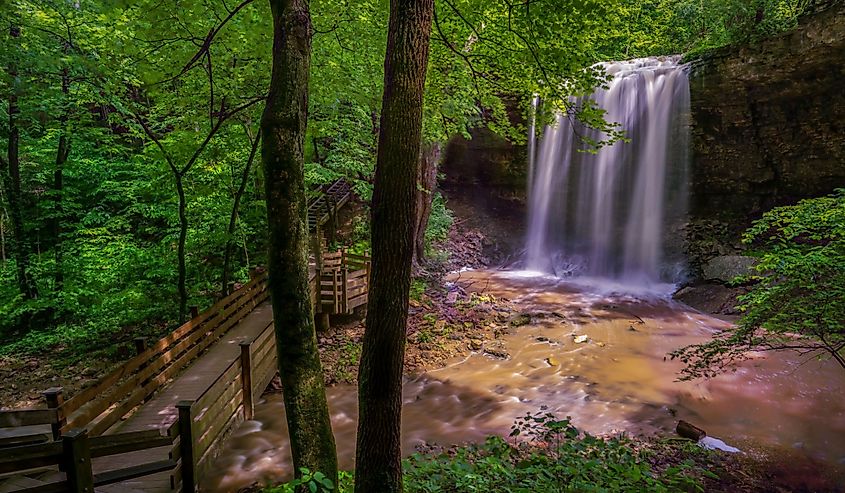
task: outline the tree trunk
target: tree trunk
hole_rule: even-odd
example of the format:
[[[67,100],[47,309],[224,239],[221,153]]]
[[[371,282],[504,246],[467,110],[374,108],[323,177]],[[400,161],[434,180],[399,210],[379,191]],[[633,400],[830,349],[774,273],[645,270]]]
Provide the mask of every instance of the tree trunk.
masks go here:
[[[302,467],[321,472],[337,484],[337,459],[318,350],[310,294],[308,264],[308,235],[304,178],[304,148],[306,131],[312,28],[307,0],[270,0],[274,29],[273,66],[269,93],[261,127],[265,187],[269,235],[269,287],[272,298],[279,367],[290,437],[295,474],[299,476]]]
[[[178,268],[178,278],[177,283],[179,298],[179,312],[178,317],[180,325],[185,321],[187,310],[188,294],[186,284],[186,242],[188,226],[188,222],[186,212],[186,198],[183,181],[185,176],[180,173],[175,174],[176,185],[179,203],[178,207],[179,227],[179,234],[177,254]]]
[[[71,144],[67,134],[68,111],[66,107],[62,112],[59,122],[61,127],[56,157],[54,175],[54,187],[55,201],[53,215],[52,227],[54,238],[55,267],[54,278],[54,289],[57,293],[63,289],[62,248],[61,229],[63,217],[63,168],[69,156]],[[66,99],[69,92],[69,72],[66,67],[62,72],[62,93]]]
[[[7,218],[6,210],[4,206],[0,212],[0,259],[4,265],[7,259],[6,250],[6,240],[5,225]],[[0,189],[0,204],[4,201],[4,194],[2,193],[2,189]]]
[[[19,149],[20,134],[17,124],[17,116],[20,111],[18,104],[17,87],[17,68],[14,62],[10,62],[8,71],[12,84],[10,91],[8,103],[9,127],[7,157],[7,162],[3,162],[5,169],[2,173],[6,190],[14,239],[13,246],[17,269],[17,279],[20,291],[26,299],[32,299],[37,297],[37,289],[33,281],[29,276],[29,245],[23,223]],[[11,38],[18,38],[21,34],[18,26],[12,25],[9,32]]]
[[[425,261],[426,238],[425,234],[428,226],[437,185],[438,166],[441,150],[439,143],[434,143],[425,146],[421,153],[420,162],[417,179],[417,191],[416,195],[417,209],[415,231],[414,264],[418,266]]]
[[[241,200],[245,192],[247,185],[250,176],[255,155],[256,155],[261,133],[259,131],[257,136],[252,139],[252,146],[248,160],[244,168],[238,190],[236,191],[230,216],[227,232],[227,239],[225,248],[223,268],[222,285],[221,293],[224,298],[228,293],[229,280],[231,275],[231,262],[232,252],[235,246],[234,237]]]
[[[385,59],[385,75],[372,208],[372,238],[373,260],[365,334],[359,372],[359,421],[357,438],[355,492],[402,492],[400,432],[401,416],[401,391],[408,305],[416,213],[416,182],[419,163],[423,100],[433,8],[433,0],[391,0],[388,41]]]

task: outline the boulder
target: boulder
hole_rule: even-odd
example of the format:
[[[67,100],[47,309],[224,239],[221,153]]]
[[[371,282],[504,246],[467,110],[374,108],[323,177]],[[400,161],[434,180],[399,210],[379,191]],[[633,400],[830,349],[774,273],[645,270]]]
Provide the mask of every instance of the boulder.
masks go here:
[[[709,281],[729,282],[739,276],[747,275],[753,273],[752,269],[757,263],[757,258],[738,255],[726,255],[715,257],[708,261],[702,268],[703,279]]]

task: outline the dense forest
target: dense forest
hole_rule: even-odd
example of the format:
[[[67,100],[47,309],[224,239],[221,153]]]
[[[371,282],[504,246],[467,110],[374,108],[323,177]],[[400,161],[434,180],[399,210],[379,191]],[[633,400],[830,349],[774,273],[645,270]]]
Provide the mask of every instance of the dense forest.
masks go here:
[[[204,305],[232,279],[244,279],[249,266],[265,263],[267,239],[261,167],[254,164],[258,125],[269,81],[272,35],[268,6],[260,2],[114,5],[110,2],[10,2],[4,10],[3,75],[4,177],[2,302],[5,351],[36,351],[59,344],[81,351],[100,347],[124,327],[171,323],[184,317],[187,305]],[[756,7],[742,2],[676,2],[589,4],[574,12],[566,6],[519,10],[512,5],[438,4],[426,89],[423,139],[431,145],[486,122],[510,138],[524,140],[524,128],[510,126],[503,97],[516,98],[524,106],[535,92],[551,99],[591,88],[600,76],[581,71],[599,61],[659,54],[692,52],[785,29],[794,23],[801,5],[784,2],[760,3],[762,21],[756,22]],[[313,4],[314,34],[305,176],[306,190],[344,176],[354,181],[358,194],[365,200],[371,196],[388,10],[386,4]],[[483,25],[486,31],[480,39],[472,26]],[[600,115],[584,111],[584,119],[600,120]]]
[[[278,491],[334,491],[337,486],[356,491],[703,491],[703,484],[724,484],[710,470],[719,459],[701,458],[691,445],[597,438],[550,414],[529,414],[514,426],[512,436],[530,436],[530,445],[518,446],[499,438],[434,457],[416,455],[403,465],[400,427],[408,313],[437,328],[435,308],[416,314],[425,294],[446,271],[457,214],[438,185],[440,159],[453,136],[470,139],[482,126],[517,148],[530,145],[525,135],[560,115],[578,124],[587,154],[635,137],[588,96],[612,82],[600,62],[679,54],[691,62],[732,46],[751,46],[795,28],[804,18],[835,3],[806,0],[495,1],[182,0],[176,1],[4,0],[0,7],[0,353],[8,377],[31,371],[39,378],[82,372],[92,380],[135,354],[135,340],[161,338],[267,271],[295,480]],[[737,327],[707,341],[674,348],[667,357],[684,362],[682,379],[716,376],[754,351],[794,348],[845,365],[843,323],[845,292],[845,195],[840,191],[765,212],[743,236],[744,248],[759,260],[754,271],[730,281],[745,291]],[[318,343],[323,338],[310,296],[309,258],[323,235],[328,249],[372,257],[363,337],[356,351],[359,417],[354,477],[339,471]],[[307,207],[340,179],[351,184],[353,211],[315,234],[307,222]],[[4,393],[3,408],[27,399],[15,388]],[[489,304],[482,291],[473,303]]]

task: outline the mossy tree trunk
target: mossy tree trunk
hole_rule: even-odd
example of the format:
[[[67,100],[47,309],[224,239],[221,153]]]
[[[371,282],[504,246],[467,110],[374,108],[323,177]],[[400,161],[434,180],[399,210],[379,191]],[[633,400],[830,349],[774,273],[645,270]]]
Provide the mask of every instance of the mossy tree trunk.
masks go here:
[[[322,472],[337,483],[337,460],[319,356],[310,296],[308,265],[308,236],[304,182],[304,144],[306,132],[312,28],[307,0],[270,0],[274,29],[273,65],[270,89],[261,125],[262,147],[269,234],[269,286],[272,299],[279,365],[294,465],[298,476],[300,467]]]
[[[401,423],[401,391],[409,293],[416,221],[417,173],[420,155],[423,99],[434,0],[391,0],[387,50],[385,58],[385,77],[372,208],[372,242],[373,260],[365,334],[359,372],[359,421],[357,438],[355,491],[359,493],[402,492],[400,427]]]

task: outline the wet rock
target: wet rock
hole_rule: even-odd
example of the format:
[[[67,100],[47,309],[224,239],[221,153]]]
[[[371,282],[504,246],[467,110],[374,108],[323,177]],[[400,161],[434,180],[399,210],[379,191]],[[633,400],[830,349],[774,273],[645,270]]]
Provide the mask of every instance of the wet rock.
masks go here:
[[[733,288],[717,283],[698,283],[693,285],[687,286],[681,289],[674,294],[673,298],[692,307],[707,313],[725,315],[736,315],[740,312],[735,308],[739,304],[738,297],[744,294],[749,290],[745,287],[739,287]]]
[[[478,339],[472,339],[469,343],[469,347],[473,350],[478,350],[482,349],[483,345],[482,341]]]
[[[560,365],[560,363],[558,359],[550,356],[551,357],[546,358],[545,361],[545,362],[551,366],[556,366]]]
[[[510,355],[507,351],[502,343],[498,341],[494,341],[484,347],[484,353],[495,358],[502,359],[509,359]]]
[[[753,273],[752,269],[757,263],[757,258],[738,255],[725,255],[713,258],[703,265],[702,270],[702,276],[704,280],[712,281],[729,282],[735,278]]]
[[[583,343],[587,342],[589,338],[588,337],[587,335],[579,335],[574,338],[574,342],[577,343]]]
[[[527,325],[531,323],[531,315],[526,313],[521,313],[514,316],[510,318],[510,325],[517,327]]]

